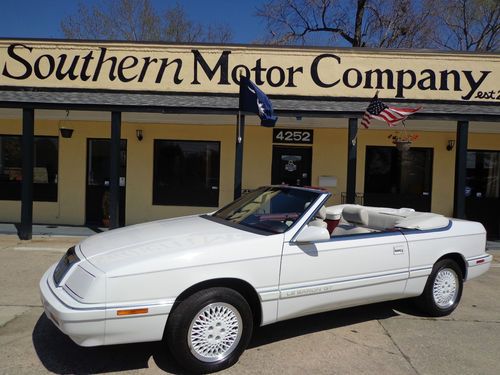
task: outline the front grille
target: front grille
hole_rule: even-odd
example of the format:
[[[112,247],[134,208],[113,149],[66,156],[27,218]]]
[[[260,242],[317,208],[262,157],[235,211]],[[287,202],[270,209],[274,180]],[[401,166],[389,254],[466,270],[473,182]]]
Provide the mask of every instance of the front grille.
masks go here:
[[[74,247],[69,248],[65,254],[61,259],[55,269],[53,275],[53,280],[58,287],[61,281],[72,266],[80,260],[76,254],[75,247]]]

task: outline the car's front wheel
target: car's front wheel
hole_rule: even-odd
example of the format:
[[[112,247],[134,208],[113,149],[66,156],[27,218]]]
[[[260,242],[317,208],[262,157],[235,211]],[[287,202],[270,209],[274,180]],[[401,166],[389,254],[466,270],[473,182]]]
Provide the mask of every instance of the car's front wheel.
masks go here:
[[[461,298],[463,286],[463,276],[460,268],[455,261],[448,259],[443,259],[435,264],[431,274],[428,279],[423,293],[416,301],[421,310],[432,316],[443,316],[448,315],[455,310],[458,305]]]
[[[173,355],[180,365],[191,371],[198,373],[205,373],[219,371],[233,365],[245,349],[252,335],[253,325],[252,311],[246,300],[237,292],[228,288],[211,288],[195,293],[180,303],[170,315],[166,329],[166,337],[167,343]]]

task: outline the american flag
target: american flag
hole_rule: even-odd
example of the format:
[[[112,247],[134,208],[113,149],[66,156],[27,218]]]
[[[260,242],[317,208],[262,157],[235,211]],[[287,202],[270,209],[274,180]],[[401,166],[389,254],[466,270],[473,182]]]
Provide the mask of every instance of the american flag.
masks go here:
[[[370,103],[365,112],[361,121],[361,124],[366,128],[368,128],[372,118],[387,122],[390,127],[395,126],[399,122],[404,120],[410,115],[421,109],[421,107],[415,108],[404,108],[390,107],[386,105],[378,98],[378,94],[376,94]]]

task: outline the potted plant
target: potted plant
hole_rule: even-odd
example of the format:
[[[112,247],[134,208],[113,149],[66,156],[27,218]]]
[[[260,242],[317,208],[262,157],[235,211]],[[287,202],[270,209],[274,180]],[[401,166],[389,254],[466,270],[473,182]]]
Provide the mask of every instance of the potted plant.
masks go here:
[[[399,151],[408,151],[411,147],[412,143],[418,139],[418,134],[409,134],[405,132],[401,134],[398,132],[394,133],[396,134],[391,134],[387,137],[392,140],[391,141],[396,147]]]

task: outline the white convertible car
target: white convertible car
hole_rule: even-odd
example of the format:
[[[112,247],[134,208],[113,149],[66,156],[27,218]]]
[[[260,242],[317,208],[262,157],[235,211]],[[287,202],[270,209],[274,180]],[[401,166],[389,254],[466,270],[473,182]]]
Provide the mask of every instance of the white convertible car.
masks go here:
[[[324,207],[330,193],[321,190],[280,186],[258,188],[214,213],[164,220],[122,228],[93,236],[68,250],[61,260],[46,272],[40,282],[41,295],[46,314],[58,328],[79,345],[91,346],[163,340],[179,363],[192,372],[216,372],[235,363],[249,342],[254,327],[309,314],[374,302],[414,297],[421,308],[431,316],[449,315],[457,306],[461,298],[463,282],[485,273],[491,265],[492,256],[485,253],[486,234],[481,224],[403,208],[397,209],[344,205]]]

